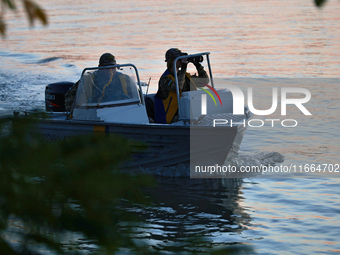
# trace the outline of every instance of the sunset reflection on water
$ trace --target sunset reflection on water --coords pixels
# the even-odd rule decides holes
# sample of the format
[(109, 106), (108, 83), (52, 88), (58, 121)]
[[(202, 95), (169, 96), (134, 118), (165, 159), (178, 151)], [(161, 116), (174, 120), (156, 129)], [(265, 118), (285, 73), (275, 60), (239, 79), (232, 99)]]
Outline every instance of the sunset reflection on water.
[(48, 12), (50, 24), (46, 28), (38, 24), (34, 29), (27, 29), (27, 22), (16, 15), (10, 15), (8, 37), (4, 42), (5, 50), (31, 53), (40, 57), (62, 57), (63, 61), (74, 64), (79, 68), (97, 65), (98, 57), (104, 52), (112, 52), (121, 63), (131, 62), (141, 69), (141, 75), (146, 81), (150, 76), (154, 87), (160, 75), (165, 68), (164, 53), (169, 47), (178, 47), (189, 53), (208, 51), (212, 53), (212, 65), (215, 76), (220, 77), (242, 76), (251, 77), (271, 76), (276, 77), (337, 77), (340, 63), (339, 17), (338, 12), (333, 9), (340, 9), (336, 2), (331, 2), (321, 10), (317, 9), (308, 1), (300, 1), (293, 8), (280, 1), (245, 1), (228, 3), (224, 1), (210, 1), (208, 6), (205, 1), (173, 1), (167, 4), (161, 1), (107, 1), (101, 0), (85, 4), (80, 1), (70, 1), (62, 0), (56, 4), (52, 1), (44, 1), (43, 6)]

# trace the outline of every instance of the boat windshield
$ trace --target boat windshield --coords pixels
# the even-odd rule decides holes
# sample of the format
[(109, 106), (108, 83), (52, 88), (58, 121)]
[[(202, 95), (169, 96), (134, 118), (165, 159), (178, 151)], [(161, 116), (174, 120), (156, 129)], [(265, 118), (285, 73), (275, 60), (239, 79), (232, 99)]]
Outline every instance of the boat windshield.
[(128, 66), (121, 67), (117, 66), (116, 67), (100, 68), (91, 68), (83, 73), (79, 83), (76, 96), (76, 106), (80, 107), (85, 106), (102, 106), (116, 104), (133, 103), (140, 103), (141, 101), (134, 71), (132, 67)]

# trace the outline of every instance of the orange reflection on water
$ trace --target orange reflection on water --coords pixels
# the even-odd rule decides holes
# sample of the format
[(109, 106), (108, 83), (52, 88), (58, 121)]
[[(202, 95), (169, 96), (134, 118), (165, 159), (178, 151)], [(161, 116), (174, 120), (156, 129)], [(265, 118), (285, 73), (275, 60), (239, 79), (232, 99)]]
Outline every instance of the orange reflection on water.
[(27, 29), (27, 23), (23, 15), (9, 15), (8, 36), (6, 43), (7, 50), (12, 51), (32, 52), (50, 57), (64, 56), (65, 60), (80, 66), (96, 66), (100, 55), (105, 52), (112, 52), (120, 62), (132, 62), (143, 70), (141, 75), (145, 81), (152, 77), (152, 86), (157, 86), (158, 79), (164, 69), (164, 52), (171, 47), (178, 47), (190, 53), (205, 51), (212, 52), (213, 73), (218, 77), (237, 76), (256, 77), (260, 76), (287, 77), (305, 76), (332, 77), (339, 75), (340, 56), (339, 31), (340, 25), (339, 18), (340, 6), (336, 3), (328, 3), (326, 8), (319, 10), (309, 1), (299, 0), (288, 6), (280, 1), (268, 2), (247, 0), (228, 3), (215, 0), (209, 2), (209, 9), (204, 1), (174, 1), (170, 4), (155, 0), (143, 1), (113, 1), (97, 0), (96, 2), (84, 4), (77, 1), (60, 0), (57, 5), (51, 0), (45, 0), (43, 6), (49, 14), (50, 25), (45, 28), (38, 24), (35, 29)]

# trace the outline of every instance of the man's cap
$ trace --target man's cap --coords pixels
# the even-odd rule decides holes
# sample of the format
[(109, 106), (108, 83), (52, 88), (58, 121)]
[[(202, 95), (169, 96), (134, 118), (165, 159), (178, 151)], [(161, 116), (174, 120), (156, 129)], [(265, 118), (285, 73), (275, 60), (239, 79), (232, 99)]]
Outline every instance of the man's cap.
[(165, 62), (167, 62), (172, 59), (174, 59), (178, 57), (183, 55), (183, 53), (177, 48), (171, 48), (166, 52), (165, 57)]
[(112, 54), (108, 53), (105, 53), (100, 57), (99, 62), (99, 66), (105, 66), (112, 65), (116, 65), (116, 60), (114, 56)]

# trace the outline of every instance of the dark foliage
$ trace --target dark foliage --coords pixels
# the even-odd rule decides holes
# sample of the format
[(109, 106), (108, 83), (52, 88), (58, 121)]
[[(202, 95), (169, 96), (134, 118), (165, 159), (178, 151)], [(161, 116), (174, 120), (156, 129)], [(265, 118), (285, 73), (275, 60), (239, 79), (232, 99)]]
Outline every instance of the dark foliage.
[[(87, 240), (92, 240), (98, 247), (98, 252), (110, 254), (122, 247), (136, 248), (128, 234), (129, 225), (134, 219), (133, 215), (126, 213), (122, 208), (121, 203), (134, 203), (143, 204), (148, 203), (140, 188), (153, 184), (149, 176), (129, 175), (118, 170), (119, 163), (129, 157), (131, 143), (120, 137), (112, 136), (101, 136), (75, 137), (54, 142), (45, 142), (35, 136), (29, 135), (27, 130), (34, 130), (34, 120), (20, 119), (0, 119), (0, 254), (39, 254), (38, 244), (42, 244), (48, 249), (60, 253), (77, 253), (77, 244), (64, 240), (66, 234), (75, 233)], [(8, 233), (15, 230), (16, 240), (10, 240)]]

